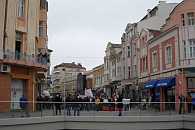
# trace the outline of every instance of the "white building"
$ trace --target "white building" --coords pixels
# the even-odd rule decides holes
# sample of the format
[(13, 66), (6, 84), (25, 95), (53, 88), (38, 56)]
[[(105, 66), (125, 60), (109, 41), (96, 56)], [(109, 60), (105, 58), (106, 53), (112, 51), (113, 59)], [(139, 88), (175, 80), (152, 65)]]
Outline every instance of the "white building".
[(52, 81), (55, 92), (64, 92), (65, 89), (66, 93), (74, 94), (75, 90), (76, 92), (77, 82), (77, 77), (79, 73), (84, 73), (86, 70), (87, 69), (80, 64), (75, 64), (74, 62), (72, 63), (63, 63), (54, 67), (52, 74)]

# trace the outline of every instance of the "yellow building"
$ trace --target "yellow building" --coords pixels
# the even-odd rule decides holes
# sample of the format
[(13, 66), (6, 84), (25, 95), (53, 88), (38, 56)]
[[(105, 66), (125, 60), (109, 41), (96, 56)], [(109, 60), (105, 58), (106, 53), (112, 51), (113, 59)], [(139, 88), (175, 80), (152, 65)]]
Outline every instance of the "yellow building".
[(99, 66), (98, 66), (94, 68), (93, 69), (93, 88), (97, 90), (98, 89), (104, 88), (103, 87), (104, 83), (103, 85), (104, 81), (104, 64)]
[(49, 65), (49, 56), (47, 44), (47, 18), (48, 4), (47, 0), (0, 0), (0, 63), (0, 112), (3, 112), (13, 110), (20, 109), (19, 103), (13, 103), (8, 102), (3, 104), (2, 101), (19, 101), (19, 98), (23, 95), (25, 95), (31, 103), (29, 103), (29, 110), (35, 110), (34, 102), (36, 98), (38, 89), (40, 91), (41, 83), (39, 82), (43, 82), (45, 78), (45, 72), (47, 72)]

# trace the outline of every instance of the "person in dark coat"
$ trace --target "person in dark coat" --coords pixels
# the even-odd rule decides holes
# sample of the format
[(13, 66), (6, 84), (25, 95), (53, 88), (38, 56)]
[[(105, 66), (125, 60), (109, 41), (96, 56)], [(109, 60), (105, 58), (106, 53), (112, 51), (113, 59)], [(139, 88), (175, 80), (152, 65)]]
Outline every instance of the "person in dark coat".
[(55, 98), (55, 105), (56, 115), (58, 115), (58, 110), (60, 115), (61, 115), (61, 110), (62, 98), (58, 93)]
[(20, 101), (19, 102), (21, 110), (21, 117), (24, 117), (24, 112), (27, 118), (28, 117), (30, 116), (28, 110), (28, 99), (23, 95), (24, 96), (20, 97)]
[(122, 112), (123, 106), (122, 99), (123, 99), (122, 95), (120, 95), (117, 100), (118, 104), (117, 106), (119, 111), (119, 112), (118, 116), (122, 116)]
[(66, 99), (66, 106), (67, 112), (67, 116), (71, 116), (71, 104), (72, 100), (71, 95), (68, 95)]
[(80, 116), (80, 108), (81, 110), (80, 105), (79, 101), (80, 103), (80, 101), (78, 96), (75, 96), (73, 100), (73, 105), (72, 105), (74, 113), (74, 116)]
[(179, 96), (180, 103), (179, 108), (179, 114), (184, 114), (185, 112), (185, 98), (182, 94), (181, 96)]

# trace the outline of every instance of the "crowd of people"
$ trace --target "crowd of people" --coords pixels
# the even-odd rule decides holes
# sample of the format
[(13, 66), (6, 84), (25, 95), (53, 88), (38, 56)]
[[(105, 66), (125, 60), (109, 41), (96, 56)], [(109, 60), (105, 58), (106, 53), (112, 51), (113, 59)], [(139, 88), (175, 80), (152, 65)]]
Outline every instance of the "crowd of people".
[[(116, 95), (112, 97), (104, 96), (89, 97), (76, 95), (70, 95), (66, 96), (65, 101), (64, 98), (60, 95), (62, 94), (56, 94), (56, 95), (52, 97), (44, 96), (41, 95), (37, 97), (36, 109), (37, 111), (41, 111), (47, 109), (51, 110), (52, 109), (55, 114), (56, 115), (60, 115), (62, 114), (62, 110), (66, 110), (66, 115), (69, 116), (80, 116), (80, 111), (116, 111), (118, 112), (118, 116), (122, 116), (122, 111), (128, 111), (132, 109), (132, 108), (145, 109), (149, 109), (147, 108), (152, 107), (156, 104), (154, 103), (153, 102), (152, 97), (144, 100), (140, 99), (139, 103), (135, 103), (129, 99), (124, 98), (122, 95)], [(178, 97), (180, 102), (179, 107), (179, 114), (184, 113), (185, 111), (185, 103), (187, 107), (186, 112), (191, 113), (192, 110), (194, 106), (193, 107), (192, 97), (189, 93), (186, 97), (182, 95)], [(30, 115), (28, 111), (28, 99), (23, 95), (20, 99), (21, 114), (23, 117), (25, 113), (26, 116), (30, 116)]]

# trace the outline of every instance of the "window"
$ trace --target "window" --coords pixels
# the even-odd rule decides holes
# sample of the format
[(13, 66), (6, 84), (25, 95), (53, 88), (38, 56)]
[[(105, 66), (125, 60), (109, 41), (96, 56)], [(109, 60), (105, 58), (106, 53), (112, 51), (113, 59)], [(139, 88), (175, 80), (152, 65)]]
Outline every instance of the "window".
[(195, 39), (191, 39), (190, 41), (189, 39), (190, 47), (190, 57), (193, 58), (195, 57)]
[(131, 69), (129, 65), (128, 70), (128, 77), (130, 80), (131, 74)]
[(183, 14), (181, 14), (181, 21), (183, 26), (185, 26), (185, 15)]
[(39, 23), (39, 35), (40, 37), (44, 37), (45, 36), (44, 29), (44, 23), (45, 22), (41, 21)]
[(25, 0), (19, 0), (18, 7), (18, 16), (20, 17), (24, 17), (25, 13)]
[(48, 12), (48, 4), (47, 0), (40, 0), (40, 9), (46, 9)]
[(195, 25), (194, 13), (192, 12), (188, 13), (187, 12), (188, 20), (188, 25)]
[(158, 61), (157, 56), (157, 52), (155, 50), (152, 54), (152, 66), (153, 72), (157, 71), (158, 62), (157, 59)]
[(188, 88), (195, 88), (195, 78), (188, 78), (187, 82), (188, 80)]
[(146, 72), (147, 70), (147, 57), (146, 55), (143, 59), (143, 72)]
[(15, 58), (16, 60), (20, 60), (21, 56), (22, 45), (23, 41), (23, 33), (21, 32), (16, 32), (16, 36), (15, 47)]
[(127, 56), (130, 57), (131, 55), (131, 51), (130, 53), (131, 50), (129, 49), (131, 49), (129, 45), (127, 48), (128, 52), (127, 50)]
[(184, 57), (186, 60), (187, 56), (186, 47), (186, 43), (184, 39), (183, 41), (184, 51)]
[(167, 47), (166, 48), (166, 54), (165, 59), (166, 57), (166, 64), (172, 64), (172, 48), (173, 47), (169, 46)]

